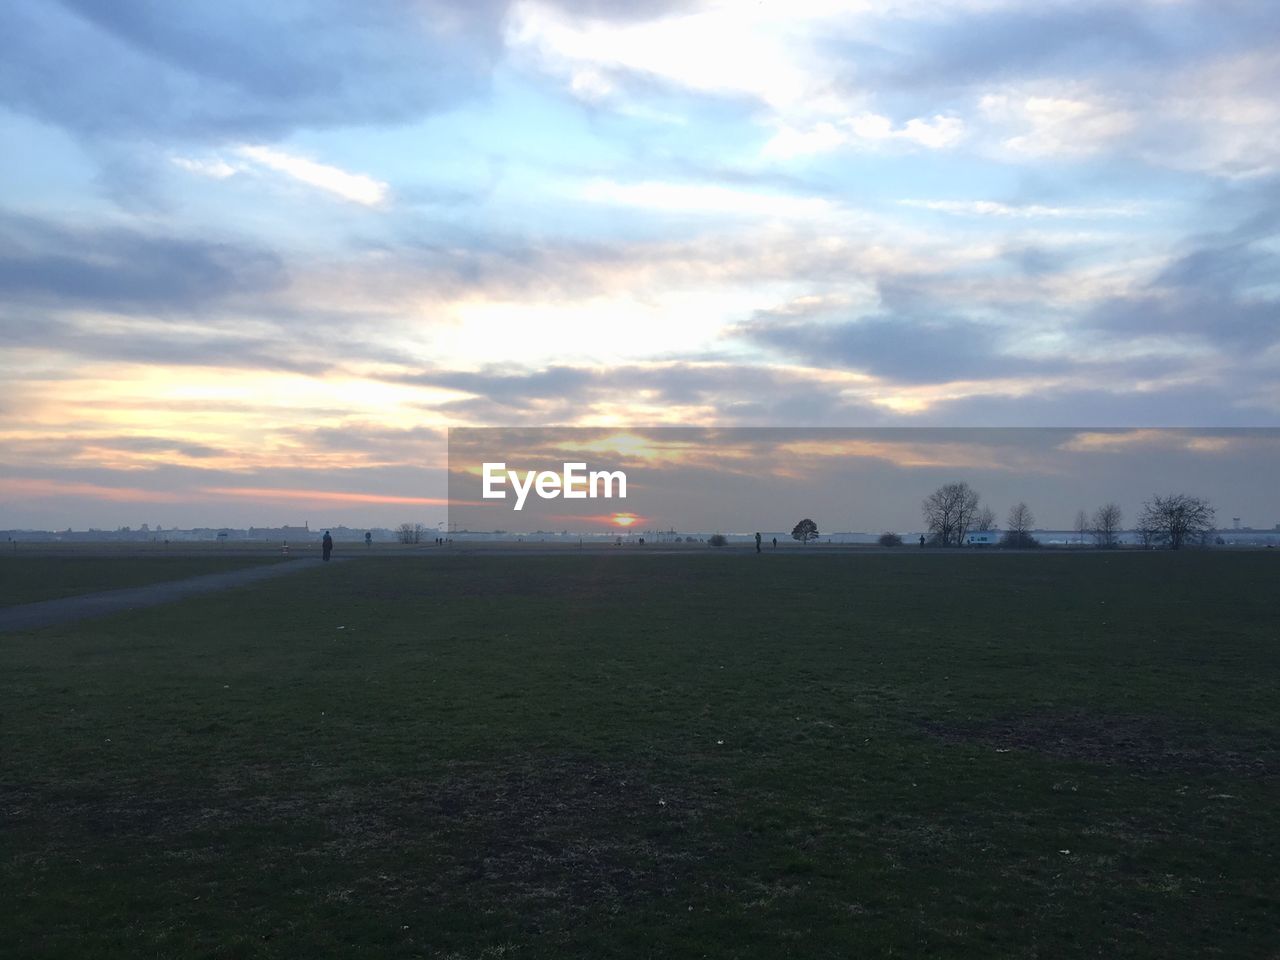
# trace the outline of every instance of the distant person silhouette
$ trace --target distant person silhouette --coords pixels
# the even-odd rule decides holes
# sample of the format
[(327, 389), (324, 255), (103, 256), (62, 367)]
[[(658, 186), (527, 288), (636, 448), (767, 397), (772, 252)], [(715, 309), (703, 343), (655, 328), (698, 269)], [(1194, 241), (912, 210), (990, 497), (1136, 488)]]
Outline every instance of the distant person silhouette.
[(322, 541), (322, 555), (325, 562), (329, 562), (333, 547), (333, 541), (329, 531), (325, 531)]
[(919, 538), (919, 544), (922, 549), (926, 543), (926, 538), (922, 533)]
[(755, 540), (756, 552), (759, 554), (761, 551), (761, 535), (758, 531), (755, 534)]
[(772, 544), (774, 549), (776, 550), (777, 546), (777, 540), (776, 536), (772, 538)]

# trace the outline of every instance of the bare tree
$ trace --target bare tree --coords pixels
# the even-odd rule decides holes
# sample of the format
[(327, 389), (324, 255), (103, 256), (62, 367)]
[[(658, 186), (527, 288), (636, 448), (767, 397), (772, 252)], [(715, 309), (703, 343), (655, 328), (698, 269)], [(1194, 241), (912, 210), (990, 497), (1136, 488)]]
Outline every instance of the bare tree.
[(978, 510), (979, 495), (963, 481), (944, 485), (924, 500), (922, 504), (923, 517), (935, 543), (945, 546), (960, 546), (973, 523)]
[(421, 542), (425, 528), (421, 523), (402, 523), (397, 529), (397, 541), (403, 544), (417, 544)]
[(1074, 525), (1074, 529), (1077, 534), (1077, 539), (1079, 544), (1083, 545), (1086, 535), (1090, 529), (1090, 525), (1088, 516), (1082, 508), (1077, 513)]
[(1138, 528), (1152, 530), (1159, 542), (1167, 542), (1171, 549), (1179, 549), (1187, 542), (1203, 542), (1212, 530), (1215, 511), (1206, 499), (1183, 494), (1173, 494), (1168, 496), (1154, 496), (1144, 503)]
[(1121, 509), (1118, 504), (1111, 502), (1098, 508), (1093, 515), (1093, 533), (1095, 544), (1099, 547), (1109, 549), (1118, 545), (1118, 534), (1122, 525), (1122, 516)]
[(981, 532), (990, 531), (995, 528), (995, 514), (990, 508), (985, 506), (980, 509), (975, 518), (973, 524), (973, 530)]
[(1020, 502), (1010, 510), (1006, 523), (1006, 531), (1001, 540), (1001, 544), (1008, 547), (1023, 548), (1039, 546), (1039, 542), (1032, 536), (1031, 531), (1034, 524), (1034, 517), (1031, 511), (1024, 502)]

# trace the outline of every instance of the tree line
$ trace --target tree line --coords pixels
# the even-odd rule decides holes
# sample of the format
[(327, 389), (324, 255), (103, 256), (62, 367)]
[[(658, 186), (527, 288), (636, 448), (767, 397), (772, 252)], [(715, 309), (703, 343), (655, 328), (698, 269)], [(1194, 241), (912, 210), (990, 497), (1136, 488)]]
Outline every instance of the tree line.
[[(1156, 495), (1144, 502), (1136, 529), (1143, 544), (1179, 549), (1185, 545), (1205, 542), (1213, 529), (1214, 509), (1206, 499), (1181, 493), (1164, 496)], [(965, 482), (944, 484), (922, 501), (922, 512), (930, 543), (939, 546), (963, 546), (971, 533), (995, 530), (995, 513), (981, 505), (979, 494)], [(1109, 502), (1097, 508), (1091, 516), (1080, 510), (1074, 527), (1083, 539), (1088, 535), (1100, 549), (1118, 546), (1123, 522), (1122, 510), (1117, 503)], [(1000, 542), (1002, 546), (1021, 548), (1036, 547), (1039, 543), (1033, 535), (1034, 515), (1024, 501), (1010, 508)]]

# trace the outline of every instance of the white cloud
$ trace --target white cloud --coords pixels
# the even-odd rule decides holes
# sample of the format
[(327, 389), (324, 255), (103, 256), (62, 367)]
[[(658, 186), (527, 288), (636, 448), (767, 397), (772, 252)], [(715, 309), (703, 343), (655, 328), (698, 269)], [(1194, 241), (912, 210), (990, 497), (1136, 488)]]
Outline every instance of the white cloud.
[(762, 4), (712, 4), (654, 20), (616, 22), (573, 17), (546, 4), (526, 0), (515, 5), (509, 23), (506, 42), (510, 48), (532, 56), (544, 70), (566, 77), (578, 95), (596, 96), (603, 87), (598, 75), (624, 71), (648, 75), (694, 91), (724, 94), (744, 94), (779, 108), (799, 102), (813, 92), (809, 76), (786, 41), (788, 32), (796, 39), (794, 29), (761, 29), (761, 19), (770, 19), (777, 12)]
[(219, 180), (228, 178), (239, 172), (239, 168), (228, 163), (219, 157), (203, 160), (181, 156), (174, 156), (169, 159), (173, 164), (191, 173)]
[(1018, 205), (986, 200), (932, 200), (906, 199), (899, 202), (903, 205), (963, 216), (981, 216), (1030, 219), (1035, 218), (1071, 218), (1126, 217), (1137, 215), (1142, 211), (1137, 204), (1091, 207), (1056, 207), (1038, 204)]
[(876, 145), (894, 142), (913, 144), (931, 149), (945, 149), (955, 145), (964, 137), (965, 125), (959, 118), (939, 115), (929, 118), (914, 118), (897, 128), (888, 117), (866, 111), (858, 115), (834, 121), (823, 121), (802, 130), (786, 124), (765, 146), (763, 151), (766, 156), (785, 158), (831, 151), (842, 147)]
[(626, 183), (597, 179), (588, 182), (579, 193), (580, 198), (595, 202), (639, 207), (656, 210), (807, 219), (829, 215), (838, 208), (823, 198), (792, 196), (743, 190), (712, 184), (677, 183), (654, 181)]
[(351, 173), (340, 168), (265, 146), (245, 145), (236, 149), (239, 155), (308, 185), (332, 194), (348, 201), (368, 206), (379, 206), (386, 200), (389, 190), (388, 184), (365, 175)]
[(1178, 132), (1180, 141), (1174, 150), (1156, 134), (1143, 153), (1148, 161), (1235, 179), (1270, 175), (1280, 170), (1280, 101), (1273, 93), (1280, 85), (1280, 53), (1244, 55), (1220, 59), (1178, 79), (1169, 87), (1153, 109), (1159, 120), (1159, 129)]
[(1133, 111), (1102, 96), (1082, 92), (1071, 95), (1050, 95), (1037, 92), (1016, 92), (984, 95), (979, 102), (980, 111), (993, 125), (1007, 127), (1012, 135), (1002, 139), (1002, 147), (1013, 153), (1030, 157), (1075, 158), (1091, 155), (1116, 142), (1132, 132), (1137, 125), (1137, 116)]

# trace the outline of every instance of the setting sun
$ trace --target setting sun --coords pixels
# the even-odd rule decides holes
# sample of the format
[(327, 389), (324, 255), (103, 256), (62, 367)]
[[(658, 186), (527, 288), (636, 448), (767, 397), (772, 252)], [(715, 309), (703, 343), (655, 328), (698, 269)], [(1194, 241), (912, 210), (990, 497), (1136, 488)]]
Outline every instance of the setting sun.
[(639, 522), (640, 518), (634, 515), (635, 514), (614, 514), (610, 521), (615, 525), (623, 527), (629, 527)]

